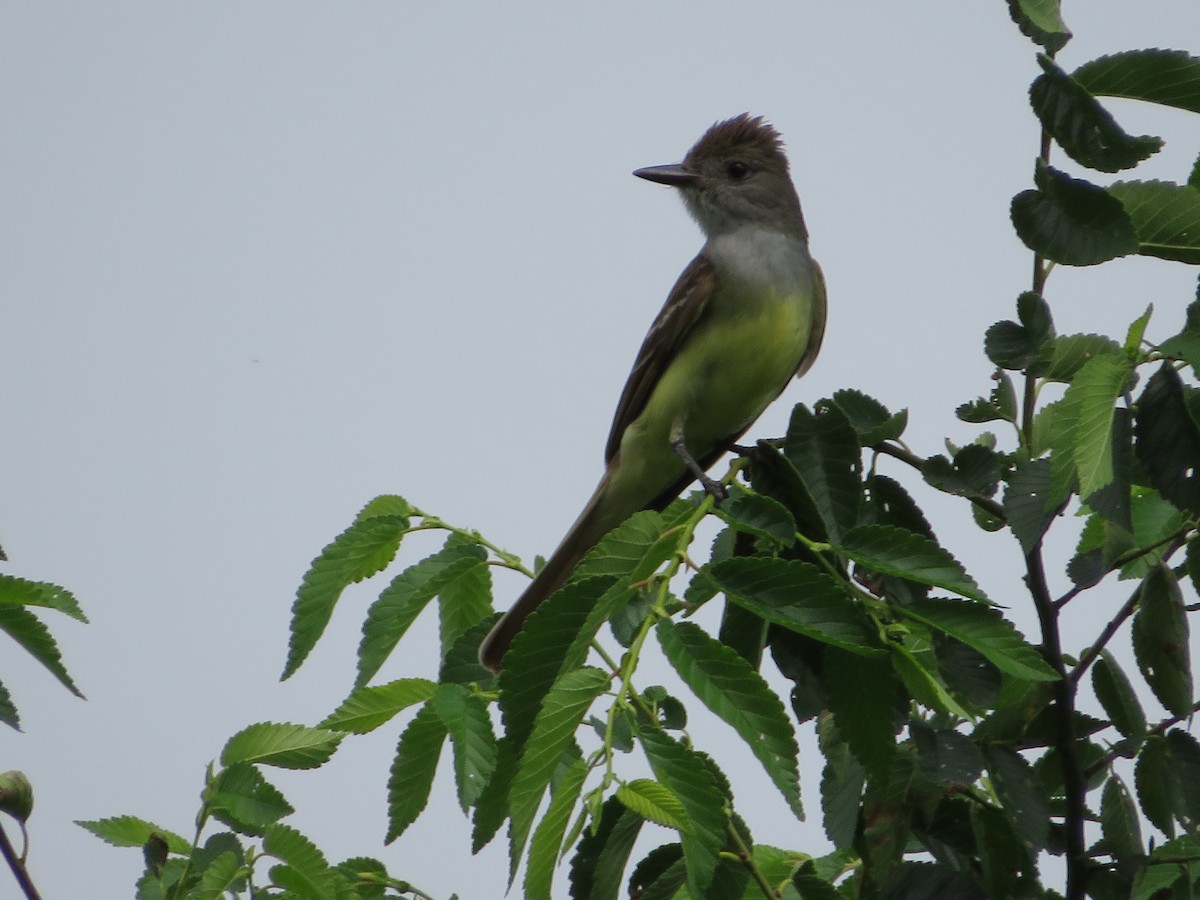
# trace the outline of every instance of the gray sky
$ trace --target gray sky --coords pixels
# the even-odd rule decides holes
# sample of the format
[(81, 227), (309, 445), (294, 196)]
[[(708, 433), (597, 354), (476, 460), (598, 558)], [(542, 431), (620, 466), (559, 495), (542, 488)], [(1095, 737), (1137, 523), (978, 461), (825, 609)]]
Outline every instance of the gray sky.
[[(750, 436), (781, 434), (791, 405), (853, 386), (910, 413), (909, 443), (924, 455), (975, 435), (951, 411), (988, 388), (982, 334), (1029, 284), (1030, 256), (1010, 230), (1008, 202), (1029, 184), (1038, 137), (1024, 92), (1037, 71), (1032, 47), (1008, 20), (1005, 3), (849, 4), (466, 4), (262, 2), (38, 2), (0, 6), (0, 260), (6, 312), (0, 338), (5, 438), (0, 447), (0, 539), (12, 573), (73, 589), (93, 624), (47, 619), (88, 702), (77, 701), (19, 652), (5, 649), (0, 674), (19, 704), (26, 733), (0, 732), (0, 767), (26, 770), (37, 789), (31, 867), (47, 898), (76, 896), (84, 872), (93, 896), (129, 897), (141, 854), (107, 848), (70, 821), (133, 813), (189, 835), (205, 766), (230, 734), (255, 720), (317, 722), (346, 695), (368, 588), (349, 593), (309, 665), (280, 686), (290, 604), (306, 565), (371, 496), (392, 492), (528, 557), (550, 550), (597, 480), (612, 410), (643, 333), (701, 239), (671, 192), (629, 177), (633, 167), (676, 161), (710, 122), (746, 110), (766, 115), (783, 133), (830, 298), (829, 333), (818, 365), (762, 418)], [(383, 784), (399, 724), (349, 743), (326, 770), (274, 778), (301, 812), (291, 820), (335, 859), (369, 853), (436, 896), (497, 897), (505, 869), (503, 840), (475, 859), (449, 782), (436, 784), (430, 816), (385, 850)], [(1135, 258), (1090, 270), (1056, 270), (1048, 288), (1059, 330), (1116, 333), (1153, 300), (1152, 338), (1172, 334), (1195, 287), (1192, 269)], [(1059, 57), (1067, 69), (1107, 51), (1156, 46), (1198, 50), (1200, 7), (1194, 0), (1067, 3), (1075, 39)], [(1136, 174), (1183, 181), (1200, 146), (1200, 121), (1183, 113), (1112, 103), (1126, 129), (1163, 135), (1168, 147)], [(1017, 548), (981, 540), (961, 507), (920, 492), (944, 541), (1003, 599)], [(809, 823), (797, 827), (765, 779), (746, 781), (747, 813), (760, 841), (819, 851), (820, 811), (811, 751), (804, 772)], [(420, 637), (408, 639), (381, 678), (431, 673)], [(497, 576), (498, 602), (511, 602), (520, 580)], [(714, 728), (709, 747), (734, 742)]]

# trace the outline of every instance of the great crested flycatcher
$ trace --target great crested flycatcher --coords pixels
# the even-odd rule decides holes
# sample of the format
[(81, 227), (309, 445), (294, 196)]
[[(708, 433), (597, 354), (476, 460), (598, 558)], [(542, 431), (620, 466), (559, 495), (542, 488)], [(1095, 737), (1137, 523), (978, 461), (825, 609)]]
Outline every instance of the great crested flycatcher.
[(744, 114), (713, 125), (690, 150), (681, 164), (637, 169), (633, 175), (678, 188), (688, 210), (703, 230), (707, 243), (680, 276), (644, 340), (618, 404), (605, 450), (606, 468), (597, 489), (564, 539), (509, 612), (499, 621), (481, 645), (480, 662), (498, 671), (505, 652), (528, 616), (569, 577), (580, 559), (608, 532), (640, 509), (663, 509), (698, 477), (709, 491), (721, 492), (703, 473), (741, 436), (791, 380), (807, 372), (819, 351), (826, 320), (825, 286), (820, 269), (809, 253), (806, 227), (778, 132), (760, 117)]

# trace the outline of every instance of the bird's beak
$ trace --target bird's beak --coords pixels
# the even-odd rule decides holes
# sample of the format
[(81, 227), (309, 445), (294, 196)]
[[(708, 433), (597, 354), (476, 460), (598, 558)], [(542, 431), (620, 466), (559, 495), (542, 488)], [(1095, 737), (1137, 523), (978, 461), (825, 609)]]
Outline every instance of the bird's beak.
[(657, 183), (678, 187), (686, 187), (695, 185), (699, 179), (698, 175), (683, 168), (682, 164), (673, 164), (647, 167), (638, 169), (632, 173), (636, 176)]

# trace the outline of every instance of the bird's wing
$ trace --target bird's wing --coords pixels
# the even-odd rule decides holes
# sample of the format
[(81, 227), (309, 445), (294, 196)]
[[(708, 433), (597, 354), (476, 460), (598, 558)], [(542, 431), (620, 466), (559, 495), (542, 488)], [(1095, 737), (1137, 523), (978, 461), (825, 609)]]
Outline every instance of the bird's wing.
[(822, 343), (826, 325), (827, 309), (825, 280), (820, 266), (813, 259), (812, 268), (814, 278), (810, 328), (808, 342), (795, 374), (796, 379), (803, 376), (811, 367), (815, 361)]
[(643, 341), (618, 403), (605, 450), (605, 463), (611, 463), (616, 454), (626, 428), (641, 414), (659, 380), (702, 315), (715, 287), (715, 270), (703, 252), (693, 260), (681, 274)]

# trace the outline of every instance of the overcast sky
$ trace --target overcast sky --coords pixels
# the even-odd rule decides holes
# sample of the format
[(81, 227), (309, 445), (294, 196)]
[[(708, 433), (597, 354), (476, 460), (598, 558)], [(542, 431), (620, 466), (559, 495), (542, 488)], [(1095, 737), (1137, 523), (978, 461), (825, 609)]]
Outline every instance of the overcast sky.
[[(981, 335), (1029, 284), (1030, 256), (1010, 230), (1008, 201), (1030, 183), (1038, 136), (1025, 91), (1038, 71), (1032, 46), (1008, 20), (1005, 2), (565, 4), (357, 2), (37, 2), (0, 4), (0, 265), (5, 311), (0, 337), (4, 438), (0, 445), (0, 538), (11, 574), (59, 583), (74, 591), (93, 623), (46, 617), (88, 702), (77, 701), (19, 651), (4, 650), (0, 670), (22, 713), (25, 734), (0, 731), (0, 767), (27, 771), (37, 791), (30, 865), (47, 898), (77, 896), (85, 872), (91, 897), (130, 897), (142, 856), (105, 846), (70, 821), (133, 813), (189, 835), (205, 768), (231, 733), (259, 719), (316, 723), (347, 694), (368, 587), (345, 597), (326, 641), (292, 681), (278, 684), (293, 593), (310, 560), (373, 495), (392, 492), (527, 557), (550, 551), (598, 479), (611, 413), (642, 335), (701, 238), (671, 191), (630, 177), (632, 168), (676, 161), (712, 121), (745, 111), (766, 115), (784, 134), (816, 254), (829, 280), (829, 330), (819, 363), (762, 418), (749, 437), (781, 434), (790, 407), (853, 386), (910, 413), (909, 444), (924, 455), (977, 432), (953, 419), (952, 408), (989, 388)], [(351, 740), (326, 770), (274, 778), (301, 812), (291, 820), (335, 859), (368, 853), (437, 897), (497, 898), (506, 871), (503, 839), (475, 859), (449, 781), (436, 784), (430, 816), (385, 850), (383, 784), (401, 720), (370, 738)], [(1153, 300), (1152, 338), (1172, 334), (1195, 287), (1194, 269), (1136, 258), (1089, 270), (1056, 270), (1048, 289), (1059, 330), (1118, 333)], [(1068, 69), (1105, 52), (1153, 46), (1200, 50), (1200, 5), (1193, 0), (1091, 0), (1065, 8), (1076, 38), (1059, 57)], [(961, 504), (933, 501), (934, 528), (999, 599), (1015, 580), (1016, 544), (980, 539)], [(1112, 103), (1129, 132), (1161, 134), (1168, 144), (1137, 176), (1184, 180), (1200, 146), (1200, 119), (1175, 111)], [(810, 822), (798, 827), (764, 778), (744, 784), (763, 799), (744, 808), (760, 841), (820, 851), (820, 805), (809, 753), (804, 785)], [(432, 673), (418, 635), (380, 677)], [(512, 602), (520, 579), (497, 576), (498, 603)]]

